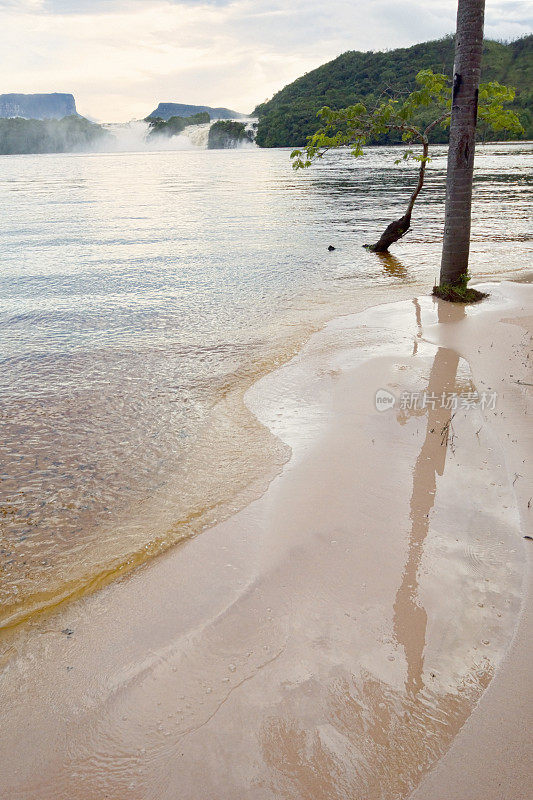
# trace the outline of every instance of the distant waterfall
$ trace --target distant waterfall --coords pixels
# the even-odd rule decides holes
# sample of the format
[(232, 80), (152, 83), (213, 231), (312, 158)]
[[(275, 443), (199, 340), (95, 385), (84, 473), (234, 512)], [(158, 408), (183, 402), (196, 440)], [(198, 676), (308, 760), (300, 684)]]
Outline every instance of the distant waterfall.
[[(143, 120), (134, 120), (127, 123), (107, 123), (102, 126), (114, 137), (112, 143), (108, 142), (101, 146), (108, 152), (173, 151), (178, 150), (194, 150), (207, 149), (210, 127), (215, 121), (205, 124), (187, 126), (180, 135), (167, 138), (163, 136), (148, 137), (149, 124)], [(248, 128), (251, 128), (255, 120), (243, 120)], [(248, 147), (255, 147), (253, 143), (247, 142), (241, 146)]]
[(113, 141), (104, 145), (105, 149), (118, 152), (130, 152), (141, 151), (147, 149), (146, 137), (149, 127), (146, 122), (139, 120), (134, 120), (127, 123), (107, 123), (102, 125), (113, 137)]
[(207, 149), (210, 128), (213, 122), (200, 125), (188, 126), (179, 137), (173, 137), (178, 138), (187, 137), (192, 145), (201, 149)]

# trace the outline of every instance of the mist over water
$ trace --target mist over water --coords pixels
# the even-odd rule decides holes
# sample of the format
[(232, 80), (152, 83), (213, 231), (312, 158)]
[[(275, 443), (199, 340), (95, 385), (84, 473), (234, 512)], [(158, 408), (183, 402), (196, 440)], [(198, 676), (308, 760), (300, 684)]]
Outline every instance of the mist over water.
[(149, 137), (150, 125), (142, 120), (134, 120), (128, 123), (107, 124), (103, 126), (113, 137), (112, 141), (103, 143), (100, 147), (100, 152), (137, 152), (145, 150), (154, 152), (163, 151), (188, 150), (198, 148), (207, 149), (207, 140), (211, 124), (187, 127), (182, 134), (173, 137), (159, 136)]
[[(180, 135), (168, 137), (162, 135), (149, 137), (150, 125), (143, 120), (134, 120), (128, 123), (109, 123), (102, 126), (113, 136), (112, 140), (107, 140), (95, 146), (97, 152), (137, 152), (148, 151), (153, 152), (207, 149), (208, 145), (209, 130), (216, 120), (204, 124), (187, 126)], [(248, 149), (256, 147), (252, 142), (242, 142), (234, 149)]]
[[(222, 518), (262, 488), (287, 455), (242, 404), (243, 392), (255, 379), (291, 356), (311, 332), (335, 315), (429, 291), (439, 269), (444, 204), (445, 148), (437, 148), (413, 221), (413, 230), (389, 257), (368, 253), (360, 245), (375, 240), (386, 224), (402, 213), (415, 179), (415, 166), (394, 166), (397, 148), (372, 149), (359, 161), (340, 151), (304, 174), (291, 171), (288, 151), (257, 149), (204, 151), (201, 142), (206, 131), (159, 142), (165, 149), (141, 152), (146, 122), (123, 127), (122, 152), (2, 157), (0, 204), (4, 221), (0, 299), (0, 369), (2, 401), (2, 460), (0, 466), (0, 523), (2, 527), (0, 621), (5, 624), (81, 590)], [(481, 145), (477, 150), (471, 269), (474, 276), (513, 275), (531, 263), (531, 143)]]

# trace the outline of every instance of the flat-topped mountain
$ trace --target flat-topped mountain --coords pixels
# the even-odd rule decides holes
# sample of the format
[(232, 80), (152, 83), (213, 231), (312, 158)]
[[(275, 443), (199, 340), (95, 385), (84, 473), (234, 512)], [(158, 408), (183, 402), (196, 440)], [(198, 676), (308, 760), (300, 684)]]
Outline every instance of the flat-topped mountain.
[(14, 118), (18, 117), (28, 119), (61, 119), (67, 116), (77, 115), (76, 107), (74, 98), (72, 94), (64, 93), (34, 94), (25, 94), (12, 93), (0, 95), (0, 118)]
[(156, 109), (149, 115), (149, 118), (159, 118), (166, 121), (174, 116), (181, 117), (189, 117), (199, 113), (206, 112), (209, 114), (211, 120), (226, 119), (237, 119), (245, 117), (246, 115), (231, 110), (226, 108), (216, 108), (200, 105), (191, 105), (175, 103), (160, 103)]

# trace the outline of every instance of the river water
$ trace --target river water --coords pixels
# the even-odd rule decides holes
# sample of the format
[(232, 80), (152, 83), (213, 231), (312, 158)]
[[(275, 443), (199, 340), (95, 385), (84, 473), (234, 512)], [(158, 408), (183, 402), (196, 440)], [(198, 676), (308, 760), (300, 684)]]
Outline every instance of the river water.
[[(191, 147), (176, 151), (14, 156), (0, 158), (0, 206), (3, 222), (0, 279), (1, 460), (0, 465), (0, 626), (8, 627), (38, 611), (97, 586), (229, 514), (259, 492), (288, 456), (284, 449), (251, 415), (243, 403), (244, 390), (258, 377), (291, 357), (304, 340), (329, 318), (374, 304), (429, 292), (438, 273), (443, 217), (445, 149), (437, 146), (408, 236), (388, 258), (367, 252), (360, 245), (375, 240), (388, 222), (400, 216), (415, 181), (416, 166), (394, 164), (397, 148), (371, 148), (361, 160), (337, 152), (304, 174), (291, 171), (287, 150), (209, 151)], [(488, 144), (477, 149), (470, 272), (476, 277), (514, 276), (531, 264), (531, 189), (532, 143)]]

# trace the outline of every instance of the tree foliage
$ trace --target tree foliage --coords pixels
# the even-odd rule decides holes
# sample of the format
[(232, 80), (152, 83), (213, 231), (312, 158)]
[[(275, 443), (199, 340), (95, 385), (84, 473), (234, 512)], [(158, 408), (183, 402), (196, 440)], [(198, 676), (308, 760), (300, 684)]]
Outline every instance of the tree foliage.
[(241, 122), (233, 120), (221, 120), (214, 123), (209, 130), (208, 143), (208, 149), (230, 149), (238, 147), (241, 143), (253, 141), (253, 133), (247, 130), (246, 125)]
[[(355, 157), (362, 155), (364, 146), (391, 131), (397, 131), (403, 142), (410, 143), (416, 141), (422, 145), (422, 153), (416, 154), (410, 149), (406, 149), (398, 161), (412, 159), (425, 164), (429, 159), (428, 150), (430, 132), (438, 126), (445, 128), (450, 124), (452, 83), (444, 74), (434, 73), (428, 69), (419, 71), (415, 78), (416, 88), (405, 96), (391, 97), (385, 92), (371, 108), (360, 102), (343, 109), (333, 110), (327, 106), (319, 110), (318, 116), (322, 124), (318, 131), (308, 137), (308, 144), (304, 150), (296, 149), (291, 154), (294, 169), (306, 168), (332, 148), (347, 146)], [(495, 82), (479, 85), (478, 117), (497, 131), (508, 131), (517, 135), (524, 132), (519, 119), (514, 111), (504, 108), (504, 104), (512, 102), (515, 96), (515, 90)], [(420, 127), (417, 123), (418, 111), (430, 108), (437, 114), (426, 126)]]

